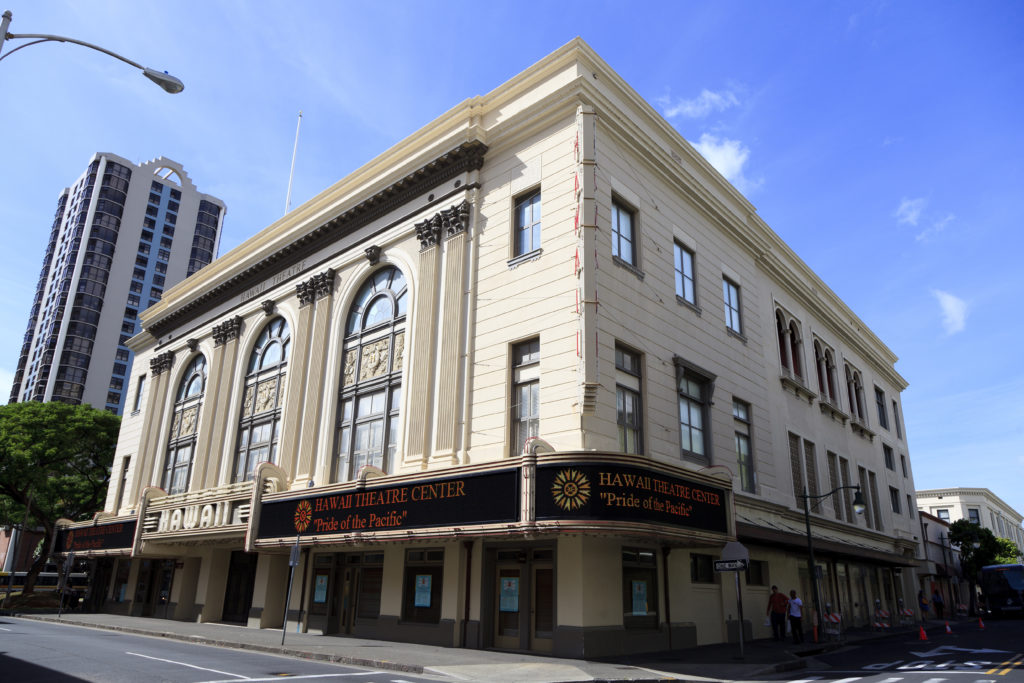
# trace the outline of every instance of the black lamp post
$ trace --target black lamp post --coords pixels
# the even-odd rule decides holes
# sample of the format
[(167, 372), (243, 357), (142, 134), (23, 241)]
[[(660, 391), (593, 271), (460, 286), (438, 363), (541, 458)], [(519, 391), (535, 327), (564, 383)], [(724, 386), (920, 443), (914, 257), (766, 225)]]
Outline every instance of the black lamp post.
[(856, 514), (861, 515), (867, 508), (859, 485), (847, 485), (837, 487), (827, 493), (819, 495), (809, 495), (805, 486), (801, 498), (803, 498), (808, 552), (808, 564), (811, 581), (814, 606), (818, 624), (822, 624), (822, 618), (812, 536), (810, 521), (810, 506), (809, 501), (813, 499), (818, 500), (825, 498), (841, 490), (850, 489), (855, 490), (852, 506)]

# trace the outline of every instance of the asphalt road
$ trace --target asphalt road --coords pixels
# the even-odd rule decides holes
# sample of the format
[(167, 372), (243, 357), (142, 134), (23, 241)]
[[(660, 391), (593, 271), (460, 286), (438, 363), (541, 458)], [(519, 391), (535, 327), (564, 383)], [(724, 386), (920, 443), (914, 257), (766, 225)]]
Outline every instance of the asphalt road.
[(772, 680), (786, 680), (792, 683), (812, 683), (819, 681), (834, 683), (997, 683), (1024, 682), (1024, 620), (986, 621), (984, 631), (974, 622), (957, 623), (951, 634), (927, 633), (928, 641), (906, 636), (879, 640), (821, 655), (808, 662), (810, 666), (799, 675), (775, 676)]
[(35, 621), (0, 618), (0, 681), (7, 683), (70, 683), (80, 681), (93, 681), (105, 683), (171, 682), (178, 683), (299, 680), (346, 681), (373, 683), (401, 683), (437, 680), (389, 672), (188, 643), (179, 641)]

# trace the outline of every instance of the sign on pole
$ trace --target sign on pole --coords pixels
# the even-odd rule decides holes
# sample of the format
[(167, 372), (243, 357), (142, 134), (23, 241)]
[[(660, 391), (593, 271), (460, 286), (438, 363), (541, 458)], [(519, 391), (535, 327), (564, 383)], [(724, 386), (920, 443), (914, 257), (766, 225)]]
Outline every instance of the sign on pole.
[(716, 560), (713, 563), (715, 572), (740, 571), (747, 570), (749, 561), (740, 559), (741, 560)]

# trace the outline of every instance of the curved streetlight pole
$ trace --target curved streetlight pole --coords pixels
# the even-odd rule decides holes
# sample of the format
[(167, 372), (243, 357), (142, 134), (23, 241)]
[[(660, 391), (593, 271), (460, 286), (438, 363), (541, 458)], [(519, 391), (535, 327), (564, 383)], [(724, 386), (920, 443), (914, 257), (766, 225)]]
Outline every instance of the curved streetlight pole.
[(65, 42), (80, 45), (104, 53), (128, 64), (142, 71), (143, 75), (158, 85), (167, 92), (173, 94), (180, 93), (184, 88), (182, 81), (166, 72), (146, 67), (136, 62), (103, 47), (80, 40), (67, 37), (47, 34), (17, 34), (9, 33), (8, 29), (13, 17), (11, 11), (7, 9), (0, 20), (0, 52), (2, 52), (4, 40), (13, 39), (35, 39), (31, 42), (20, 45), (4, 54), (0, 55), (0, 61), (22, 48), (44, 42)]
[(860, 485), (846, 485), (837, 487), (827, 493), (819, 495), (809, 495), (805, 486), (801, 498), (803, 499), (808, 553), (808, 564), (812, 588), (814, 607), (818, 625), (822, 625), (822, 618), (817, 573), (815, 561), (810, 520), (810, 499), (820, 500), (845, 489), (851, 489), (855, 491), (852, 506), (856, 514), (863, 514), (867, 506), (862, 495)]

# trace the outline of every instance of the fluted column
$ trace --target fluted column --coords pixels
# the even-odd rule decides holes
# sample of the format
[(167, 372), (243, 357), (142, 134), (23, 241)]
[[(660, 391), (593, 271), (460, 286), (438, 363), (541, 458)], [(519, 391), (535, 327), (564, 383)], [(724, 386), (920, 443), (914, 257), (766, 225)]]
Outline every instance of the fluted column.
[(165, 454), (160, 438), (166, 412), (163, 408), (167, 405), (170, 370), (173, 366), (174, 356), (173, 352), (167, 351), (150, 359), (150, 377), (142, 429), (143, 436), (138, 456), (140, 461), (139, 475), (133, 484), (132, 507), (136, 503), (141, 492), (146, 486), (153, 485), (160, 486), (160, 480), (153, 481), (154, 471), (162, 465)]
[(303, 481), (315, 478), (320, 431), (325, 422), (323, 415), (325, 386), (335, 386), (337, 381), (328, 383), (324, 375), (329, 334), (333, 309), (335, 272), (331, 269), (312, 277), (310, 283), (313, 290), (313, 303), (302, 310), (313, 309), (305, 323), (310, 329), (308, 344), (303, 345), (307, 352), (307, 359), (302, 371), (304, 381), (300, 381), (298, 374), (291, 383), (297, 392), (303, 392), (301, 419), (301, 428), (298, 438), (297, 456), (294, 468), (285, 468), (294, 473), (292, 481)]

